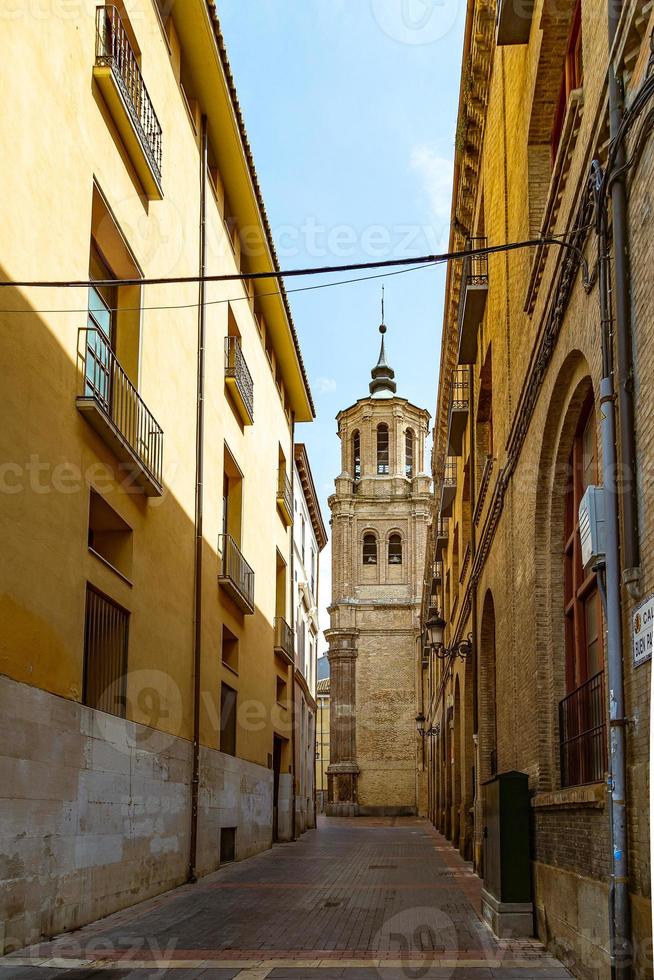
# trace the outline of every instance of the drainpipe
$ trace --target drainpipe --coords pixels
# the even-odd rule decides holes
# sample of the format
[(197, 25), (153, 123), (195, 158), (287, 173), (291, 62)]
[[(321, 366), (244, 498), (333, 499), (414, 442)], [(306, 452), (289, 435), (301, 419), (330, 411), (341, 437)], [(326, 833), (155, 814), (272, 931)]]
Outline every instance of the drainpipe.
[[(597, 216), (599, 296), (601, 311), (601, 328), (603, 377), (600, 383), (600, 427), (602, 450), (602, 476), (606, 497), (606, 561), (604, 596), (607, 631), (607, 666), (606, 670), (609, 708), (609, 769), (608, 784), (610, 795), (611, 877), (609, 923), (611, 939), (611, 977), (615, 980), (626, 980), (631, 976), (630, 953), (630, 917), (628, 879), (628, 838), (626, 820), (626, 761), (620, 579), (619, 538), (619, 504), (617, 474), (615, 396), (613, 378), (613, 323), (611, 315), (607, 224), (608, 216), (602, 208)], [(599, 164), (596, 160), (592, 165), (597, 190), (602, 177)]]
[[(313, 781), (314, 787), (313, 795), (314, 813), (314, 825), (317, 829), (317, 781), (315, 777), (315, 773), (317, 730), (317, 724), (314, 723), (313, 767), (314, 771)], [(318, 542), (316, 539), (316, 592), (314, 597), (318, 614), (318, 625), (320, 622), (320, 607), (319, 603), (320, 585), (320, 558), (321, 550), (318, 546)], [(316, 645), (316, 657), (314, 665), (314, 683), (316, 707), (316, 722), (318, 708), (317, 685), (318, 681), (317, 676), (318, 640), (321, 637), (319, 632)], [(321, 759), (321, 789), (322, 787), (322, 757)], [(321, 738), (321, 751), (322, 749), (322, 736)], [(322, 723), (322, 712), (321, 714), (321, 725)]]
[[(295, 672), (296, 668), (295, 659), (295, 633), (293, 632), (294, 637), (293, 652), (293, 664), (291, 670), (291, 749), (292, 771), (291, 815), (292, 825), (292, 839), (296, 840), (296, 795), (295, 791), (296, 771), (296, 726), (295, 693)], [(295, 528), (294, 518), (291, 523), (290, 534), (290, 561), (291, 629), (295, 632), (295, 623), (294, 556)], [(295, 477), (295, 458), (294, 454), (295, 442), (295, 412), (291, 414), (291, 450), (290, 454), (292, 498), (294, 509)]]
[[(636, 466), (635, 423), (633, 393), (634, 376), (629, 246), (626, 179), (623, 172), (611, 185), (615, 312), (617, 344), (617, 386), (621, 483), (618, 491), (622, 507), (623, 527), (623, 562), (622, 581), (631, 597), (638, 598), (640, 594), (640, 568)], [(608, 78), (610, 137), (615, 140), (622, 124), (624, 112), (622, 81), (617, 77), (614, 61), (611, 56)], [(612, 0), (608, 5), (609, 52), (611, 52), (617, 32), (623, 0)], [(615, 169), (619, 172), (626, 162), (624, 144), (617, 147)]]
[[(474, 861), (476, 800), (479, 781), (478, 733), (479, 732), (478, 717), (479, 640), (478, 635), (477, 584), (473, 581), (471, 591), (471, 621), (473, 640), (472, 648), (473, 684), (472, 712), (473, 718), (473, 758), (474, 762), (472, 812), (472, 838), (470, 846)], [(476, 436), (475, 413), (474, 365), (469, 366), (469, 412), (470, 434), (470, 483), (471, 535), (471, 553), (470, 568), (474, 569), (476, 553), (476, 535), (475, 514), (477, 502), (476, 467)]]
[(191, 792), (191, 819), (188, 882), (196, 882), (200, 752), (200, 709), (201, 687), (202, 621), (203, 494), (204, 442), (205, 343), (206, 339), (205, 296), (206, 252), (206, 177), (208, 157), (207, 116), (203, 115), (201, 122), (200, 207), (199, 234), (198, 335), (196, 445), (195, 526), (194, 644), (193, 649), (194, 678), (193, 699), (193, 744)]

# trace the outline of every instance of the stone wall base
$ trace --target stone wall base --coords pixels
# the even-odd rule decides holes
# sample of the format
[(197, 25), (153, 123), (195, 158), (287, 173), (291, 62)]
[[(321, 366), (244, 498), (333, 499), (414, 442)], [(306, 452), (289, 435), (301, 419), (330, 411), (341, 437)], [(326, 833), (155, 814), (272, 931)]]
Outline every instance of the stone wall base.
[[(180, 885), (188, 879), (192, 750), (190, 742), (90, 708), (69, 700), (0, 676), (0, 786), (5, 787), (0, 804), (0, 952), (7, 952), (87, 923)], [(273, 771), (205, 747), (201, 748), (197, 872), (206, 875), (220, 866), (221, 828), (234, 828), (236, 861), (272, 846)], [(283, 831), (291, 838), (291, 775), (279, 784)]]
[(481, 895), (482, 914), (493, 933), (498, 938), (528, 938), (534, 936), (534, 920), (532, 903), (508, 903), (499, 901), (487, 890), (482, 888)]

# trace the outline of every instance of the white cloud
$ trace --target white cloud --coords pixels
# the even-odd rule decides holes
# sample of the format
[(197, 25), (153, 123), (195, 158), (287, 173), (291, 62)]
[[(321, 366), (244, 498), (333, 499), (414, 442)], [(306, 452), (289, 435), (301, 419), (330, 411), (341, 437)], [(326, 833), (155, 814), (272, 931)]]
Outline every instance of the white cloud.
[(326, 377), (318, 377), (315, 382), (314, 385), (319, 394), (324, 395), (336, 391), (337, 387), (337, 383), (335, 379)]
[(425, 145), (419, 145), (413, 149), (410, 161), (411, 167), (420, 176), (429, 205), (431, 223), (438, 228), (449, 225), (451, 210), (451, 203), (453, 172), (453, 160), (438, 153), (433, 146)]

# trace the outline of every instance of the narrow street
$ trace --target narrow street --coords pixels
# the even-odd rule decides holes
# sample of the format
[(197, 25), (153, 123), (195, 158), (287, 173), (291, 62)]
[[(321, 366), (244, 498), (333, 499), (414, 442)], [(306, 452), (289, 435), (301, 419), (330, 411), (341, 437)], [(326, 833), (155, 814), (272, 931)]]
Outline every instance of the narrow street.
[(277, 846), (251, 859), (225, 867), (192, 886), (184, 886), (48, 943), (26, 949), (0, 960), (0, 980), (53, 980), (62, 976), (81, 980), (99, 974), (112, 980), (151, 977), (181, 978), (301, 980), (421, 978), (554, 978), (571, 976), (536, 940), (496, 941), (479, 918), (480, 882), (445, 839), (424, 819), (320, 819), (319, 829), (306, 834), (296, 843)]

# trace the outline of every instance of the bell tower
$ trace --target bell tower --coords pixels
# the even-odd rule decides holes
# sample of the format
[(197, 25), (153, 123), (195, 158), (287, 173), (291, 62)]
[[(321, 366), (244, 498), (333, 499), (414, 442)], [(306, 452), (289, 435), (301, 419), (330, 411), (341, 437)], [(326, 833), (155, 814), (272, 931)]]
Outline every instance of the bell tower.
[(327, 814), (334, 815), (405, 815), (417, 813), (416, 760), (420, 748), (416, 725), (417, 685), (420, 665), (417, 641), (428, 522), (430, 518), (431, 481), (425, 470), (425, 444), (429, 428), (429, 413), (398, 396), (394, 372), (387, 360), (385, 345), (386, 328), (382, 298), (381, 346), (378, 361), (372, 369), (368, 395), (337, 414), (338, 434), (341, 441), (341, 471), (329, 502), (332, 524), (332, 597), (329, 628), (325, 634), (329, 644), (331, 703)]

